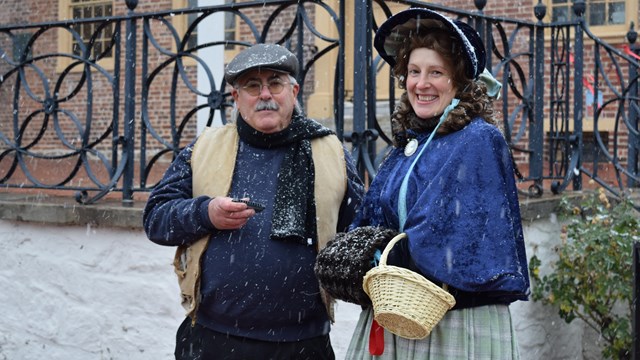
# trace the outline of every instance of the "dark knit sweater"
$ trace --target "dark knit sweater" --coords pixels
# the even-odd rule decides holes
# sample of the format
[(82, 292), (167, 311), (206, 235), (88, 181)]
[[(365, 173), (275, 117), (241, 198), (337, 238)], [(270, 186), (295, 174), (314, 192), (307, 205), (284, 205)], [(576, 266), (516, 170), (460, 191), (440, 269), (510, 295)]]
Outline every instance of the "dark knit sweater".
[[(318, 283), (313, 272), (313, 265), (316, 254), (315, 246), (268, 239), (278, 174), (284, 154), (284, 149), (259, 149), (240, 142), (230, 196), (248, 197), (265, 205), (266, 209), (252, 218), (242, 229), (234, 231), (219, 231), (214, 229), (207, 217), (208, 197), (191, 198), (191, 170), (190, 166), (191, 146), (184, 150), (174, 162), (152, 194), (145, 209), (145, 227), (150, 240), (163, 245), (176, 245), (195, 240), (209, 233), (212, 237), (202, 261), (203, 271), (201, 286), (202, 299), (197, 317), (199, 323), (214, 330), (234, 335), (270, 341), (293, 341), (329, 333), (329, 323), (325, 308), (319, 296)], [(362, 187), (347, 153), (348, 188), (341, 209), (339, 231), (344, 230), (352, 220), (362, 195)]]
[(298, 242), (287, 242), (270, 239), (270, 220), (273, 213), (278, 173), (285, 151), (282, 147), (270, 150), (253, 148), (242, 142), (237, 157), (230, 196), (237, 197), (248, 197), (265, 205), (266, 209), (257, 214), (240, 230), (218, 232), (212, 236), (202, 262), (203, 277), (201, 283), (202, 300), (197, 317), (200, 324), (219, 332), (263, 340), (290, 341), (319, 336), (329, 331), (329, 320), (319, 294), (318, 282), (315, 278), (312, 265), (316, 255), (315, 246), (302, 245)]

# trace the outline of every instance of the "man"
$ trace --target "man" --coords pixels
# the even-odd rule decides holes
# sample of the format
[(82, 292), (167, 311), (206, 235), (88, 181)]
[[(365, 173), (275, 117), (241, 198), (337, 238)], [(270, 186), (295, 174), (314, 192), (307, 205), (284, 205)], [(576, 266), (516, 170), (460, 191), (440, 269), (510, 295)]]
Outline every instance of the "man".
[(150, 196), (144, 212), (144, 226), (149, 240), (162, 245), (178, 246), (174, 262), (188, 316), (177, 331), (176, 359), (335, 359), (329, 336), (332, 300), (321, 291), (312, 269), (317, 253), (337, 231), (344, 231), (353, 219), (362, 197), (363, 186), (355, 171), (351, 158), (333, 132), (302, 114), (296, 100), (299, 88), (295, 78), (299, 66), (296, 57), (285, 48), (272, 44), (257, 44), (239, 53), (225, 68), (225, 80), (231, 85), (237, 112), (234, 122), (218, 128), (208, 128), (176, 158)]

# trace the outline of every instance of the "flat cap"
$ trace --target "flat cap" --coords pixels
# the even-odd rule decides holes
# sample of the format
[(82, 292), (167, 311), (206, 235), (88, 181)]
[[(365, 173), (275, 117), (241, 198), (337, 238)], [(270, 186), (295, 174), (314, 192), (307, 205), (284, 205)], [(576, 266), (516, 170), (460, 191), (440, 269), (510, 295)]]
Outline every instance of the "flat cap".
[(298, 61), (295, 55), (284, 47), (276, 44), (255, 44), (236, 55), (226, 67), (225, 72), (225, 79), (228, 84), (234, 84), (238, 77), (247, 71), (254, 69), (265, 69), (284, 72), (296, 77), (298, 70)]

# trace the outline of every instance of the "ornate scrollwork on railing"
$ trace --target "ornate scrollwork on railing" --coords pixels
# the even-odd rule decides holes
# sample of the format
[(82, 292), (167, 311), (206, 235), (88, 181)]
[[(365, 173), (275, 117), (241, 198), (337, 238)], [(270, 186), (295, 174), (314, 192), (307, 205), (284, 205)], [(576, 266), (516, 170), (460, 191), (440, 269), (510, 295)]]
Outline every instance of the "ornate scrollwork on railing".
[[(574, 152), (577, 148), (575, 143), (578, 139), (570, 132), (570, 117), (572, 112), (570, 95), (572, 65), (570, 49), (571, 47), (569, 34), (571, 30), (571, 25), (551, 28), (550, 41), (550, 66), (549, 117), (548, 142), (549, 146), (547, 174), (544, 178), (552, 180), (551, 190), (555, 195), (566, 188), (575, 175), (574, 171), (569, 171), (572, 165), (575, 165), (578, 159)], [(563, 179), (562, 183), (557, 179)], [(571, 165), (569, 160), (573, 160)]]
[[(100, 63), (113, 54), (120, 54), (120, 21), (95, 21), (95, 32), (86, 44), (70, 22), (34, 27), (25, 26), (0, 31), (0, 52), (2, 56), (0, 83), (0, 92), (5, 100), (9, 100), (12, 93), (13, 100), (4, 104), (12, 110), (2, 113), (0, 124), (0, 182), (4, 187), (61, 190), (78, 190), (78, 200), (86, 204), (95, 201), (114, 189), (122, 172), (122, 166), (118, 166), (117, 157), (107, 154), (115, 151), (117, 145), (108, 139), (118, 137), (116, 122), (119, 104), (119, 92), (117, 75), (104, 68)], [(76, 44), (75, 51), (69, 53), (50, 51), (51, 38), (67, 36)], [(94, 97), (96, 87), (111, 89), (110, 95), (99, 100)], [(96, 40), (99, 36), (105, 39), (98, 48)], [(95, 196), (88, 196), (89, 191), (95, 192)]]
[(628, 189), (640, 186), (640, 175), (638, 171), (638, 151), (640, 147), (640, 137), (638, 124), (640, 96), (638, 90), (640, 63), (639, 51), (627, 45), (623, 46), (623, 50), (601, 41), (586, 27), (585, 32), (594, 49), (593, 54), (595, 67), (592, 74), (585, 76), (585, 81), (591, 94), (591, 102), (584, 105), (592, 109), (594, 151), (591, 161), (583, 161), (578, 169), (614, 195), (621, 196)]
[[(140, 190), (153, 187), (151, 175), (163, 157), (173, 157), (193, 139), (197, 113), (203, 111), (207, 113), (207, 126), (212, 126), (217, 111), (222, 124), (229, 119), (227, 112), (234, 106), (231, 94), (223, 78), (216, 78), (213, 70), (199, 52), (227, 47), (241, 49), (260, 42), (277, 43), (287, 47), (298, 56), (300, 72), (297, 81), (302, 85), (298, 96), (302, 107), (305, 103), (305, 84), (314, 82), (313, 65), (334, 50), (338, 51), (334, 84), (342, 84), (334, 88), (334, 104), (344, 103), (344, 35), (340, 16), (323, 2), (309, 1), (269, 1), (261, 3), (259, 7), (254, 3), (240, 3), (228, 6), (205, 7), (194, 9), (185, 9), (143, 18), (143, 37), (142, 58), (143, 64), (141, 100), (142, 128), (141, 169)], [(221, 15), (232, 16), (239, 29), (246, 29), (240, 38), (195, 44), (190, 44), (189, 39), (199, 25)], [(333, 22), (338, 38), (324, 34), (315, 25), (312, 19), (318, 12), (325, 12)], [(199, 13), (182, 37), (170, 20), (172, 16), (182, 15)], [(158, 89), (167, 88), (167, 80), (171, 89), (167, 100), (169, 112), (167, 121), (161, 118), (167, 115), (166, 110), (151, 103), (158, 101)], [(343, 132), (343, 106), (336, 106), (334, 126), (340, 137)], [(196, 87), (194, 70), (196, 66), (204, 74), (199, 77)], [(191, 106), (180, 106), (186, 97), (193, 99)], [(161, 37), (168, 32), (172, 41), (163, 43)], [(265, 17), (255, 16), (256, 7)], [(169, 76), (162, 76), (163, 72), (169, 72)], [(206, 101), (196, 101), (197, 97)], [(150, 161), (145, 160), (150, 155)]]
[[(486, 42), (488, 68), (503, 84), (501, 99), (494, 104), (516, 161), (524, 196), (541, 196), (545, 182), (553, 194), (565, 191), (572, 183), (575, 190), (581, 190), (583, 175), (618, 196), (640, 185), (638, 174), (640, 147), (638, 77), (640, 56), (632, 23), (627, 45), (613, 47), (591, 34), (582, 17), (584, 1), (575, 1), (575, 20), (559, 23), (543, 23), (547, 8), (540, 0), (533, 8), (537, 23), (485, 15), (486, 1), (475, 1), (476, 10), (453, 9), (420, 1), (340, 1), (338, 11), (320, 0), (267, 0), (149, 13), (135, 13), (138, 1), (126, 1), (128, 15), (27, 25), (0, 26), (0, 96), (8, 111), (0, 113), (0, 187), (74, 191), (79, 203), (93, 203), (113, 192), (122, 192), (123, 203), (129, 204), (135, 194), (149, 192), (178, 152), (195, 139), (199, 127), (228, 121), (233, 104), (230, 89), (220, 74), (224, 65), (212, 63), (208, 51), (234, 47), (235, 51), (259, 42), (279, 43), (291, 49), (300, 59), (300, 105), (307, 106), (318, 81), (333, 82), (327, 87), (333, 90), (333, 125), (339, 137), (350, 142), (361, 174), (371, 180), (391, 145), (390, 115), (395, 108), (396, 82), (388, 77), (388, 67), (373, 51), (371, 41), (378, 24), (402, 7), (427, 7), (474, 25)], [(234, 38), (194, 42), (198, 29), (225, 16), (232, 17), (239, 31)], [(346, 55), (345, 6), (353, 6), (353, 40), (358, 43)], [(353, 60), (353, 74), (345, 73), (345, 59)], [(69, 50), (58, 49), (58, 39), (67, 39)], [(329, 60), (336, 70), (319, 74)], [(350, 90), (344, 81), (353, 75), (355, 79)], [(90, 25), (91, 35), (78, 30), (84, 25)], [(190, 17), (179, 26), (174, 19)], [(352, 104), (353, 118), (344, 112)], [(317, 22), (319, 14), (330, 21)]]
[[(534, 103), (535, 98), (532, 77), (535, 59), (533, 50), (534, 24), (513, 19), (502, 19), (484, 15), (480, 12), (465, 11), (416, 1), (397, 1), (410, 7), (423, 7), (442, 12), (453, 18), (468, 22), (476, 27), (485, 41), (488, 51), (488, 69), (504, 84), (500, 98), (494, 105), (500, 118), (505, 135), (515, 156), (525, 158), (538, 149), (531, 149), (526, 142), (529, 136), (528, 125), (533, 121)], [(371, 111), (367, 112), (368, 129), (375, 129), (382, 140), (382, 150), (372, 152), (371, 141), (361, 141), (367, 138), (363, 132), (352, 137), (359, 140), (357, 145), (364, 148), (357, 150), (358, 155), (368, 157), (366, 164), (372, 164), (373, 170), (367, 172), (375, 177), (375, 169), (389, 149), (392, 135), (389, 131), (390, 127), (386, 122), (395, 107), (395, 79), (390, 78), (388, 88), (389, 98), (384, 100), (389, 104), (384, 107), (390, 110), (388, 114)], [(376, 88), (379, 76), (387, 76), (383, 69), (388, 69), (388, 65), (382, 62), (378, 55), (372, 61), (371, 76), (368, 80), (369, 88)], [(375, 1), (375, 5), (386, 18), (393, 14), (388, 4), (382, 1)], [(541, 189), (536, 181), (525, 194), (532, 196), (541, 196)], [(521, 182), (533, 180), (538, 181), (542, 175), (529, 173), (528, 177), (521, 178)], [(377, 28), (377, 23), (385, 20), (373, 17), (371, 28)], [(487, 2), (476, 2), (480, 11)], [(370, 106), (368, 110), (375, 110), (379, 108)]]
[[(488, 65), (490, 71), (503, 85), (500, 96), (494, 103), (494, 107), (500, 117), (505, 137), (515, 158), (527, 158), (540, 149), (534, 147), (527, 141), (530, 134), (528, 125), (535, 121), (534, 115), (536, 98), (533, 73), (535, 72), (535, 28), (532, 24), (523, 22), (499, 21), (487, 17), (485, 21), (490, 36), (487, 41), (495, 60)], [(520, 170), (520, 165), (514, 160), (516, 174), (521, 183), (532, 182), (525, 190), (520, 190), (521, 194), (533, 197), (538, 197), (542, 195), (542, 188), (539, 182), (540, 176), (532, 171), (528, 171), (528, 176), (524, 176)]]

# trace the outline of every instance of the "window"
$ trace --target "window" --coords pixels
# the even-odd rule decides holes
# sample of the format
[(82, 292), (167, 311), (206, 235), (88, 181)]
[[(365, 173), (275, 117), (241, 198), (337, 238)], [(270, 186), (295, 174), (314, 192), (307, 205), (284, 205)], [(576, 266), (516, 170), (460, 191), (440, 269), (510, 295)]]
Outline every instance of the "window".
[[(112, 40), (114, 28), (112, 23), (100, 29), (100, 23), (75, 23), (69, 27), (78, 33), (82, 40), (84, 46), (88, 46), (91, 39), (95, 36), (93, 46), (89, 55), (90, 59), (98, 59), (101, 65), (107, 68), (113, 68), (113, 63), (114, 49), (109, 47)], [(113, 15), (113, 0), (59, 0), (59, 18), (65, 20), (74, 20), (107, 17)], [(80, 41), (76, 38), (67, 30), (60, 30), (59, 43), (59, 50), (63, 53), (71, 53), (78, 56), (82, 55), (82, 47)], [(68, 58), (61, 58), (58, 63), (58, 70), (64, 69), (72, 60)], [(78, 71), (81, 69), (77, 67), (73, 71)]]
[[(227, 41), (233, 41), (237, 39), (237, 17), (234, 13), (228, 12), (224, 12), (224, 39)], [(183, 16), (175, 16), (172, 23), (178, 32), (184, 34), (189, 26), (202, 14), (199, 13), (194, 13)], [(194, 8), (200, 6), (207, 6), (208, 2), (204, 2), (196, 0), (173, 0), (172, 3), (173, 9)], [(225, 59), (234, 57), (236, 53), (236, 48), (234, 44), (229, 44), (227, 43), (224, 48), (225, 50)], [(192, 48), (196, 46), (198, 42), (197, 31), (194, 30), (190, 35), (188, 40), (187, 48)], [(224, 0), (224, 4), (227, 5), (236, 3), (236, 0)], [(185, 63), (192, 64), (188, 58)]]
[[(638, 23), (637, 19), (638, 9), (638, 0), (585, 0), (585, 12), (584, 16), (591, 29), (599, 36), (607, 37), (607, 36), (619, 38), (619, 41), (624, 41), (624, 35), (620, 36), (621, 33), (624, 34), (629, 30), (631, 22)], [(550, 0), (548, 4), (550, 9), (548, 21), (554, 22), (559, 21), (568, 21), (576, 18), (573, 10), (573, 6), (574, 0)]]
[[(625, 24), (625, 0), (586, 0), (586, 13), (585, 15), (590, 26), (611, 25)], [(567, 0), (552, 0), (552, 21), (567, 21), (576, 17), (572, 9), (573, 1)]]
[[(190, 48), (196, 47), (198, 42), (197, 33), (197, 26), (191, 33), (187, 41), (187, 49)], [(188, 26), (192, 26), (190, 25), (196, 20), (200, 13), (189, 13), (187, 18)], [(198, 8), (198, 0), (187, 0), (187, 8)]]
[[(15, 39), (13, 43), (13, 61), (18, 62), (21, 60), (20, 57), (23, 53), (27, 47), (27, 44), (33, 35), (33, 33), (20, 33), (15, 35)], [(24, 59), (28, 59), (32, 58), (31, 50), (29, 52)]]
[[(603, 162), (603, 157), (599, 145), (596, 140), (594, 131), (583, 131), (583, 143), (582, 162), (594, 162), (596, 154), (600, 154), (599, 161)], [(600, 131), (599, 134), (605, 149), (611, 150), (608, 148), (609, 143), (609, 131)]]
[[(236, 17), (233, 13), (225, 12), (225, 20), (224, 18), (225, 25), (224, 29), (225, 41), (236, 40), (236, 22), (235, 24)], [(183, 34), (186, 30), (197, 18), (201, 14), (197, 13), (190, 13), (186, 18), (186, 24), (182, 23), (182, 25), (179, 20), (173, 24), (177, 27), (182, 27)], [(187, 0), (175, 1), (173, 3), (174, 8), (198, 8), (198, 0)], [(197, 33), (197, 29), (193, 29), (195, 30), (190, 34), (187, 45), (187, 48), (192, 48), (196, 46), (198, 42)], [(234, 50), (234, 45), (232, 44), (227, 44), (224, 50)], [(235, 3), (235, 0), (225, 0), (225, 5)]]
[[(226, 11), (225, 16), (225, 41), (232, 41), (236, 40), (236, 18), (235, 14)], [(225, 50), (234, 50), (236, 45), (227, 43), (225, 46)], [(235, 0), (225, 0), (225, 4), (230, 4), (235, 3)]]
[[(113, 6), (111, 1), (97, 0), (71, 0), (69, 5), (73, 20), (81, 19), (96, 18), (113, 15)], [(96, 39), (90, 57), (95, 58), (99, 56), (109, 57), (113, 57), (113, 48), (106, 53), (102, 54), (109, 46), (113, 32), (113, 25), (109, 25), (102, 30)], [(71, 26), (71, 28), (80, 34), (85, 44), (88, 44), (91, 38), (99, 28), (99, 24), (95, 23), (78, 23)], [(82, 55), (82, 48), (76, 39), (72, 37), (72, 51), (74, 55)]]

